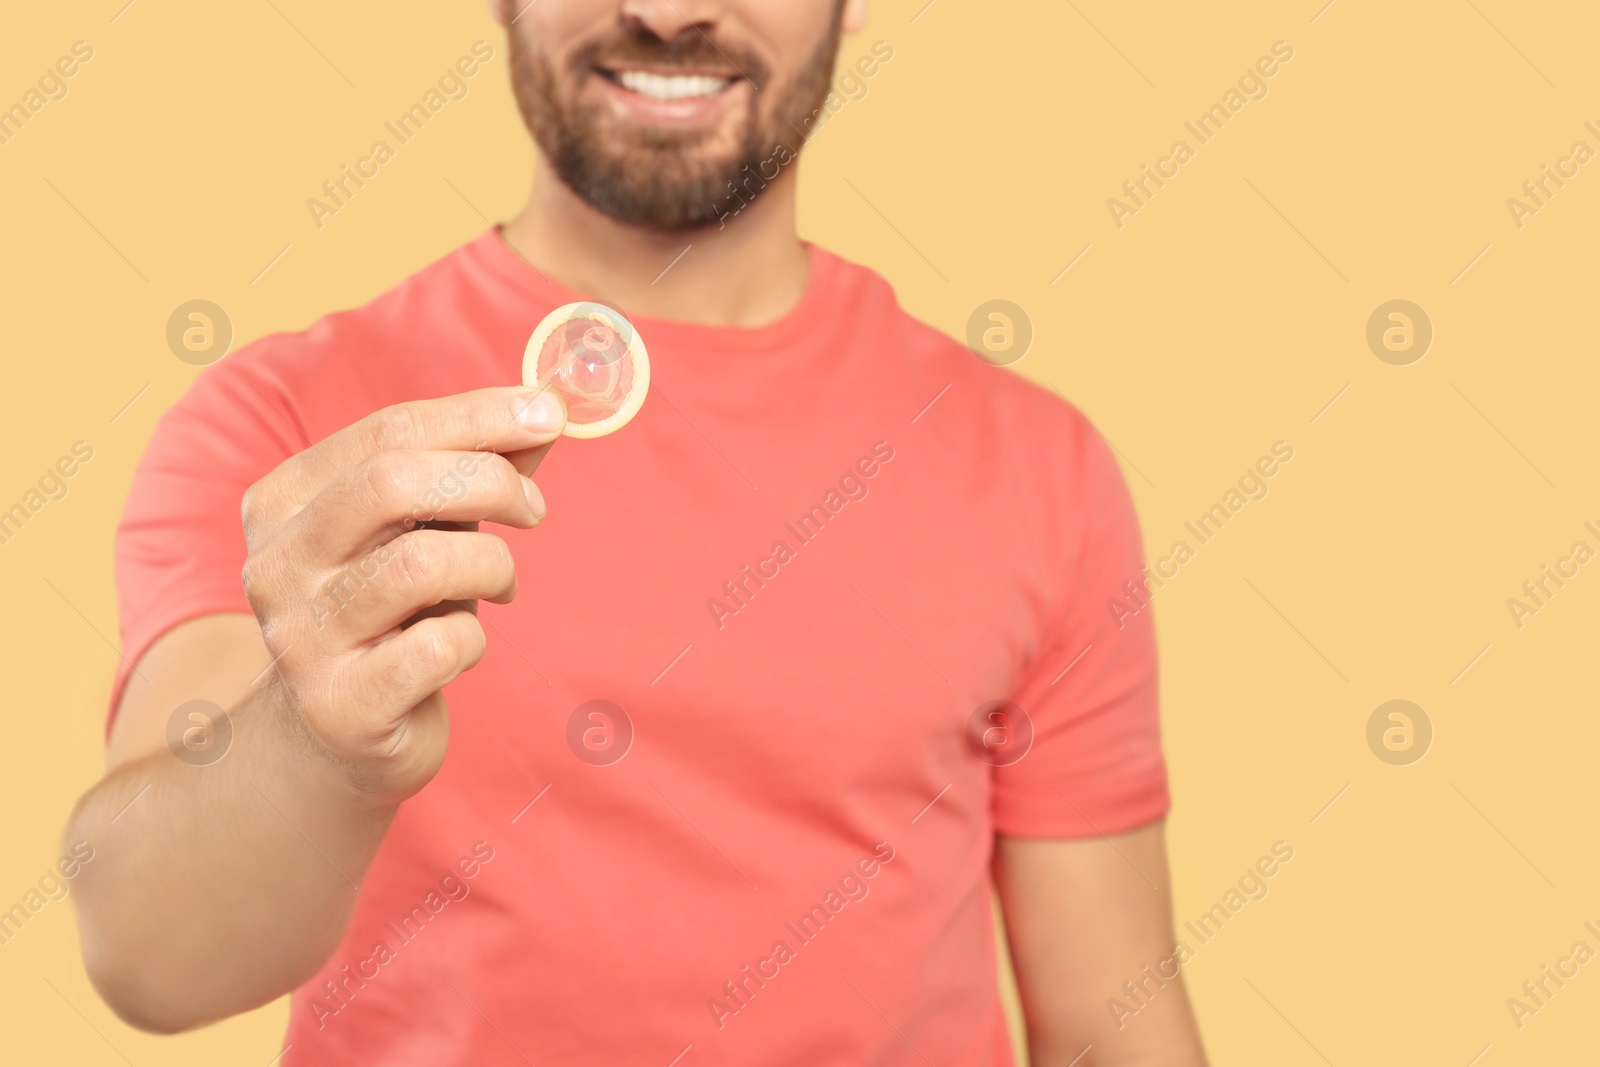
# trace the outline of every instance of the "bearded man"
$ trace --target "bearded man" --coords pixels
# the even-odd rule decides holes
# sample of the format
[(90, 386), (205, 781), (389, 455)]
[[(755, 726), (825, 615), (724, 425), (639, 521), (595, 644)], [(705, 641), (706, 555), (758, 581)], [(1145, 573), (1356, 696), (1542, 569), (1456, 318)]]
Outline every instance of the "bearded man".
[[(367, 305), (249, 346), (208, 369), (163, 420), (137, 473), (116, 545), (125, 664), (112, 692), (107, 774), (78, 805), (67, 833), (96, 847), (76, 891), (89, 975), (120, 1016), (149, 1031), (178, 1032), (291, 995), (285, 1065), (1010, 1064), (991, 900), (997, 887), (1035, 1064), (1195, 1066), (1204, 1060), (1178, 968), (1162, 824), (1170, 803), (1158, 729), (1156, 661), (1150, 612), (1114, 616), (1105, 605), (1144, 578), (1136, 515), (1110, 449), (1076, 409), (906, 315), (879, 276), (798, 238), (795, 159), (828, 110), (841, 37), (866, 25), (864, 0), (498, 0), (518, 102), (539, 154), (527, 207)], [(552, 446), (570, 418), (556, 392), (520, 385), (526, 340), (551, 310), (584, 299), (621, 311), (649, 348), (650, 399), (619, 433)], [(880, 45), (851, 67), (864, 76), (894, 54)]]

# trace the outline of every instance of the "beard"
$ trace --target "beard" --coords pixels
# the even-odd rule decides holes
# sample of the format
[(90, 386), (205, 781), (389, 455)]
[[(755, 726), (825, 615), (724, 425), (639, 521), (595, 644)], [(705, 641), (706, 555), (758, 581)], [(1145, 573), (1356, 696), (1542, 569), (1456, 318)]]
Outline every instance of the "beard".
[[(508, 36), (513, 88), (524, 122), (560, 181), (591, 206), (619, 222), (653, 230), (676, 231), (697, 228), (718, 220), (745, 168), (757, 169), (782, 146), (793, 156), (805, 138), (802, 124), (813, 120), (828, 94), (841, 32), (840, 3), (825, 35), (787, 85), (774, 86), (762, 58), (732, 42), (715, 43), (701, 32), (686, 31), (668, 42), (637, 26), (584, 45), (564, 67), (531, 47), (513, 27)], [(582, 100), (580, 91), (588, 78), (603, 77), (595, 67), (622, 68), (633, 64), (671, 69), (723, 71), (731, 64), (751, 85), (743, 113), (704, 129), (639, 126), (617, 118), (603, 102)]]

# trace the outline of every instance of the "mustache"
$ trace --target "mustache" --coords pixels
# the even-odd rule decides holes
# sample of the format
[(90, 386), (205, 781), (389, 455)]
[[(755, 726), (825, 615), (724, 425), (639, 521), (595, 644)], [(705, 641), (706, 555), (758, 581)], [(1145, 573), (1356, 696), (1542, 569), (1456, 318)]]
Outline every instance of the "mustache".
[(760, 57), (730, 41), (717, 42), (705, 32), (694, 29), (686, 30), (670, 40), (665, 40), (644, 28), (635, 26), (589, 43), (577, 51), (572, 60), (574, 73), (581, 75), (596, 67), (615, 69), (637, 65), (665, 69), (677, 68), (730, 77), (743, 77), (759, 89), (767, 82), (767, 71)]

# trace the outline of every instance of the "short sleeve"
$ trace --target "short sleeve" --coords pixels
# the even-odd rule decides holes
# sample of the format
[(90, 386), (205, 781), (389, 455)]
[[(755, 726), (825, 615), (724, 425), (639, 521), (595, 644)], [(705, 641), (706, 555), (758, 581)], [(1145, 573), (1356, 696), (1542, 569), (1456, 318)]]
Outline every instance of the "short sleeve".
[(302, 436), (268, 371), (255, 360), (263, 341), (208, 368), (181, 399), (163, 416), (136, 470), (116, 536), (115, 563), (122, 656), (111, 695), (107, 724), (118, 706), (134, 665), (159, 636), (181, 623), (203, 615), (251, 611), (242, 587), (241, 570), (247, 555), (240, 509), (246, 489), (288, 456), (303, 449)]
[(1157, 658), (1149, 596), (1137, 517), (1126, 483), (1106, 442), (1074, 411), (1081, 424), (1067, 459), (1054, 470), (1049, 495), (1063, 516), (1052, 530), (1066, 579), (1012, 700), (1025, 712), (1034, 732), (1031, 746), (1017, 762), (993, 769), (992, 813), (997, 832), (1016, 836), (1078, 837), (1132, 830), (1161, 818), (1171, 806), (1159, 734)]

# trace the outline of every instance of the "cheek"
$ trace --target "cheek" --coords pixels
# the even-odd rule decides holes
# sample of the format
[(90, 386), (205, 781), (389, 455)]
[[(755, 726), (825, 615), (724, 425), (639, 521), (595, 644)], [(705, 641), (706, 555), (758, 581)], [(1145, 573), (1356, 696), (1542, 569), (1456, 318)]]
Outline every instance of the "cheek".
[(581, 84), (564, 73), (575, 69), (576, 57), (573, 46), (558, 43), (572, 40), (573, 31), (561, 26), (548, 27), (534, 22), (535, 14), (543, 10), (547, 13), (564, 5), (534, 3), (511, 30), (506, 54), (514, 89), (523, 100), (524, 105), (537, 101), (543, 110), (569, 107)]
[[(790, 84), (804, 76), (819, 58), (818, 54), (833, 32), (835, 3), (798, 3), (793, 0), (753, 0), (740, 6), (747, 12), (742, 26), (729, 32), (745, 41), (769, 63), (778, 75), (772, 81)], [(825, 78), (831, 73), (834, 57), (830, 49), (823, 58), (826, 65), (822, 73)]]
[(584, 8), (598, 5), (579, 3), (562, 3), (558, 4), (530, 3), (526, 0), (506, 0), (507, 18), (516, 20), (509, 28), (509, 41), (524, 54), (539, 54), (547, 59), (570, 60), (582, 42), (606, 31), (606, 26), (593, 12), (586, 12)]

